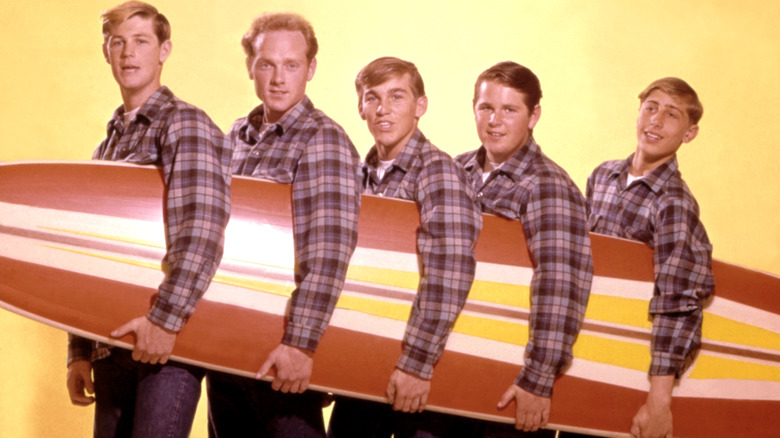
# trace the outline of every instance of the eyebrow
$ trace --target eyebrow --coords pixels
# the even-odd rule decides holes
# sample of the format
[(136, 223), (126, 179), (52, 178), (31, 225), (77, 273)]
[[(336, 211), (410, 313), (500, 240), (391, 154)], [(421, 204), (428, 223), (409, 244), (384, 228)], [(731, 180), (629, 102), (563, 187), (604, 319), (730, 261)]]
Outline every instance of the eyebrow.
[[(675, 105), (670, 104), (666, 104), (662, 106), (665, 108), (671, 108), (680, 112), (683, 113), (683, 110), (677, 106)], [(644, 102), (650, 102), (655, 104), (659, 106), (661, 106), (661, 104), (657, 101), (652, 99), (648, 99)]]

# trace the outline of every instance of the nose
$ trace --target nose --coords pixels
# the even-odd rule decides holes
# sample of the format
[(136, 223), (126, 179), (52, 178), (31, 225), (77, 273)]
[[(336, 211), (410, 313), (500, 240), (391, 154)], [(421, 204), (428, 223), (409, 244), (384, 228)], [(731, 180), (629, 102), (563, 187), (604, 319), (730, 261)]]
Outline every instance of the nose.
[(277, 85), (284, 84), (285, 80), (282, 68), (274, 68), (274, 70), (273, 74), (271, 78), (272, 84)]
[(500, 124), (501, 123), (501, 119), (498, 111), (492, 111), (490, 115), (488, 121), (491, 126), (495, 126)]
[(655, 126), (660, 127), (663, 125), (663, 121), (662, 112), (658, 111), (651, 115), (650, 120), (651, 125)]
[(131, 41), (127, 41), (122, 47), (122, 50), (121, 55), (123, 58), (132, 57), (134, 56), (135, 50), (135, 46)]
[(389, 112), (383, 102), (380, 101), (376, 108), (376, 114), (381, 115), (387, 114)]

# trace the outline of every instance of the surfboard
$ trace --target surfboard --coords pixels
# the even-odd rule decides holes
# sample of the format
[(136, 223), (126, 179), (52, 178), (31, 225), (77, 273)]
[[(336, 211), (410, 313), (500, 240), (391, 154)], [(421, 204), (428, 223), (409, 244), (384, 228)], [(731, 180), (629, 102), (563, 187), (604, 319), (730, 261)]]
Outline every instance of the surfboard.
[[(109, 339), (110, 330), (147, 311), (162, 276), (160, 263), (165, 249), (162, 219), (163, 180), (158, 168), (103, 162), (41, 162), (0, 164), (0, 307), (73, 333), (128, 348), (133, 338)], [(286, 304), (295, 284), (289, 185), (236, 177), (232, 187), (233, 204), (222, 265), (191, 319), (179, 335), (173, 355), (179, 360), (251, 377), (282, 337)], [(780, 277), (715, 260), (716, 295), (705, 307), (702, 350), (674, 393), (673, 410), (675, 435), (685, 437), (739, 436), (776, 437), (780, 407)], [(627, 436), (633, 416), (644, 401), (649, 384), (647, 377), (651, 321), (647, 311), (653, 288), (652, 252), (640, 243), (593, 234), (594, 280), (583, 329), (574, 347), (575, 360), (555, 384), (549, 428), (606, 436)], [(401, 350), (401, 341), (419, 278), (414, 238), (420, 215), (412, 202), (364, 195), (359, 220), (359, 240), (336, 311), (316, 353), (311, 388), (382, 401), (386, 384)], [(520, 224), (486, 214), (477, 246), (478, 269), (470, 296), (435, 370), (428, 409), (496, 421), (513, 422), (514, 409), (497, 410), (496, 404), (521, 367), (528, 330), (532, 266)]]

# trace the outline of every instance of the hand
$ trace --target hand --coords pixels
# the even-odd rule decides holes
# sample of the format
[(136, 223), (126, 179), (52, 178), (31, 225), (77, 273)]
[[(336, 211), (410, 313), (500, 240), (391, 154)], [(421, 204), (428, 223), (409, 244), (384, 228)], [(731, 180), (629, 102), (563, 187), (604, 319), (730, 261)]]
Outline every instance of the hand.
[(406, 412), (421, 412), (424, 410), (430, 390), (430, 380), (425, 380), (404, 372), (399, 369), (395, 369), (390, 378), (386, 392), (388, 402), (392, 404), (394, 410)]
[(539, 396), (526, 391), (516, 385), (511, 385), (503, 395), (498, 404), (498, 409), (504, 409), (513, 399), (516, 403), (515, 428), (526, 432), (535, 431), (547, 425), (549, 417), (551, 402), (551, 398)]
[(136, 343), (132, 354), (132, 358), (143, 363), (158, 364), (165, 364), (168, 360), (175, 344), (177, 334), (161, 327), (153, 323), (144, 316), (132, 320), (112, 332), (111, 336), (117, 338), (122, 337), (132, 332), (136, 333)]
[(94, 396), (89, 396), (86, 394), (94, 394), (94, 383), (91, 376), (92, 365), (90, 361), (86, 360), (78, 360), (73, 362), (69, 366), (66, 381), (67, 386), (71, 401), (74, 405), (81, 406), (87, 406), (95, 402)]
[(632, 436), (638, 438), (671, 438), (673, 425), (671, 407), (672, 390), (674, 382), (674, 375), (670, 376), (651, 376), (651, 385), (646, 403), (639, 409), (633, 420), (631, 431)]
[(302, 393), (307, 389), (313, 368), (313, 358), (311, 352), (291, 346), (280, 344), (270, 354), (256, 375), (256, 378), (259, 379), (267, 375), (271, 368), (275, 367), (276, 371), (272, 386), (273, 389), (285, 393)]

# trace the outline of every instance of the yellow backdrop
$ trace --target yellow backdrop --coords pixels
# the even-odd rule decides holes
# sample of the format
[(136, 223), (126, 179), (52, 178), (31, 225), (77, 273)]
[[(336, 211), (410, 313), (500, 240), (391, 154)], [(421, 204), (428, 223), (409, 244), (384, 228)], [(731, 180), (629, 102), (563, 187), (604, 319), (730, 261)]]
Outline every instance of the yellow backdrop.
[[(267, 10), (290, 10), (304, 14), (314, 25), (321, 45), (317, 72), (308, 89), (311, 99), (345, 127), (362, 154), (369, 150), (370, 137), (357, 112), (353, 80), (359, 68), (378, 56), (391, 55), (414, 61), (424, 77), (430, 104), (420, 126), (433, 143), (454, 155), (478, 146), (470, 104), (475, 76), (495, 62), (510, 59), (530, 67), (541, 78), (543, 115), (534, 135), (546, 153), (567, 170), (582, 189), (589, 172), (603, 160), (626, 157), (634, 149), (637, 94), (653, 79), (674, 74), (690, 82), (699, 93), (705, 109), (699, 137), (680, 151), (683, 175), (700, 202), (703, 220), (714, 244), (716, 258), (780, 274), (780, 176), (776, 150), (777, 113), (780, 106), (780, 3), (757, 0), (734, 0), (629, 2), (614, 0), (570, 1), (494, 0), (451, 2), (399, 0), (389, 3), (362, 1), (265, 1), (161, 0), (154, 3), (173, 23), (173, 51), (163, 71), (163, 81), (180, 97), (205, 109), (224, 130), (257, 104), (238, 41), (253, 17)], [(37, 0), (33, 2), (4, 1), (0, 6), (0, 52), (3, 65), (0, 81), (0, 161), (41, 159), (86, 160), (105, 133), (105, 124), (120, 101), (119, 91), (102, 56), (99, 13), (116, 2)], [(70, 406), (65, 386), (65, 333), (0, 310), (0, 436), (39, 437), (90, 437), (92, 409)], [(204, 409), (200, 409), (193, 436), (206, 437)]]

